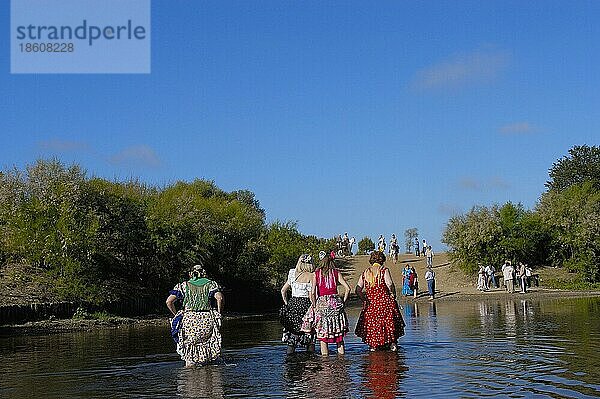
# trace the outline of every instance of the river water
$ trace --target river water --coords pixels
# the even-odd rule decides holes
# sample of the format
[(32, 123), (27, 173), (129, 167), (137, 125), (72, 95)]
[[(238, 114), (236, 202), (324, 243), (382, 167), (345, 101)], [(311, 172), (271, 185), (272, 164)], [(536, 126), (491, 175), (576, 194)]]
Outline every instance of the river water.
[[(197, 369), (185, 369), (174, 350), (167, 326), (131, 326), (77, 333), (0, 338), (0, 398), (7, 398), (209, 398), (233, 397), (244, 398), (324, 398), (479, 397), (584, 398), (600, 396), (600, 298), (584, 298), (527, 300), (515, 299), (483, 301), (442, 301), (435, 303), (402, 303), (407, 333), (401, 338), (398, 352), (370, 352), (351, 332), (347, 338), (347, 352), (345, 356), (330, 355), (327, 359), (303, 353), (285, 357), (285, 348), (280, 341), (280, 327), (274, 317), (228, 320), (223, 325), (224, 360), (217, 364)], [(360, 309), (350, 308), (348, 312), (353, 329)]]

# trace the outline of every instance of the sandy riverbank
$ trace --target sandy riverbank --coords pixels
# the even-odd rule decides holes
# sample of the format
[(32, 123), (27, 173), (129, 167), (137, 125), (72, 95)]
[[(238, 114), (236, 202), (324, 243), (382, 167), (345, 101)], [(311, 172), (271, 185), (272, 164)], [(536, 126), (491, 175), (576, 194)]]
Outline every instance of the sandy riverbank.
[[(469, 301), (474, 300), (506, 298), (512, 297), (516, 298), (563, 297), (600, 296), (600, 291), (573, 291), (544, 288), (542, 283), (540, 287), (531, 287), (525, 295), (518, 292), (512, 294), (508, 293), (502, 288), (497, 288), (484, 292), (476, 290), (476, 277), (467, 276), (457, 267), (453, 266), (445, 252), (435, 256), (433, 260), (433, 268), (436, 274), (436, 300), (465, 300)], [(424, 257), (417, 257), (411, 254), (401, 254), (396, 265), (389, 257), (385, 264), (390, 270), (397, 289), (398, 299), (402, 301), (428, 301), (427, 286), (424, 277), (426, 269), (426, 262)], [(339, 261), (342, 270), (349, 284), (354, 287), (360, 276), (368, 265), (368, 255), (356, 255)], [(417, 298), (401, 296), (402, 282), (402, 270), (406, 264), (414, 266), (419, 279), (420, 287)], [(555, 273), (561, 273), (557, 269)]]

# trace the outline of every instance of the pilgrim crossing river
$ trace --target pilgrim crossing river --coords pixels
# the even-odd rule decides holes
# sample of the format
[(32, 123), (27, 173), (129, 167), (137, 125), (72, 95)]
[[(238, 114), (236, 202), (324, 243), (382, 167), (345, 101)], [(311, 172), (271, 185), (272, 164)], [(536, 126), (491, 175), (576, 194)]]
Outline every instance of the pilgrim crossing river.
[(275, 316), (269, 316), (226, 320), (223, 325), (223, 358), (215, 364), (188, 370), (176, 354), (165, 317), (165, 325), (127, 326), (76, 333), (0, 337), (0, 398), (203, 398), (344, 398), (459, 397), (588, 398), (600, 396), (600, 298), (529, 299), (512, 297), (504, 299), (473, 301), (444, 300), (432, 302), (401, 302), (406, 328), (397, 352), (371, 352), (352, 332), (361, 308), (352, 305), (348, 310), (352, 330), (347, 337), (347, 352), (344, 357), (333, 354), (326, 358), (301, 352), (287, 357), (281, 340), (281, 328)]

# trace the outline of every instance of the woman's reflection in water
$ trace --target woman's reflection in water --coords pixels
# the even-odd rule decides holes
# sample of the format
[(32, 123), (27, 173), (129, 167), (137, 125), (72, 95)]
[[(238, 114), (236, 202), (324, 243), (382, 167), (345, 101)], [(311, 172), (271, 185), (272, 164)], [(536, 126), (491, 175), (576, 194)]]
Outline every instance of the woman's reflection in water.
[(222, 365), (217, 364), (194, 368), (183, 368), (178, 372), (177, 379), (177, 387), (178, 397), (187, 398), (225, 398), (223, 386)]
[(403, 349), (399, 345), (398, 352), (382, 351), (369, 352), (365, 357), (365, 386), (370, 393), (368, 398), (379, 399), (392, 399), (401, 396), (405, 396), (407, 392), (402, 392), (400, 388), (400, 380), (405, 376), (405, 372), (409, 369), (405, 365), (405, 355)]
[(308, 398), (310, 393), (312, 392), (310, 387), (312, 379), (316, 372), (322, 369), (320, 358), (313, 353), (307, 352), (296, 352), (285, 357), (284, 379), (287, 384), (287, 398)]
[(324, 358), (315, 355), (299, 353), (288, 357), (286, 361), (284, 376), (288, 384), (287, 398), (308, 398), (331, 399), (348, 398), (351, 385), (351, 380), (349, 372), (351, 361), (343, 356), (339, 356)]

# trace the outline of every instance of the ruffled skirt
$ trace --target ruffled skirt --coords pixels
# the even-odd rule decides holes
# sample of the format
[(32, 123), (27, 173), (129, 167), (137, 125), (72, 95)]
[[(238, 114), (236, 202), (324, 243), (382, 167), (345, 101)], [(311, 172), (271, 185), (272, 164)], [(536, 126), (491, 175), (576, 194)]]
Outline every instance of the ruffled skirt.
[(283, 334), (282, 341), (293, 347), (299, 346), (305, 346), (316, 343), (314, 333), (307, 333), (302, 331), (302, 324), (304, 315), (306, 314), (310, 307), (310, 299), (303, 297), (291, 297), (288, 302), (288, 304), (281, 307), (279, 315), (279, 319), (284, 329)]
[(221, 349), (221, 335), (216, 321), (218, 315), (213, 314), (214, 311), (199, 312), (193, 311), (184, 311), (181, 323), (181, 327), (178, 334), (177, 353), (181, 356), (182, 360), (196, 364), (203, 364), (215, 360), (219, 357)]
[(338, 294), (321, 296), (317, 299), (315, 307), (308, 310), (303, 319), (302, 330), (306, 332), (314, 331), (318, 340), (329, 343), (337, 343), (341, 342), (346, 334), (349, 330), (348, 325), (348, 321), (343, 302)]
[(400, 313), (398, 305), (395, 299), (391, 297), (389, 291), (380, 285), (367, 291), (368, 302), (363, 308), (360, 314), (355, 331), (355, 334), (361, 338), (370, 348), (375, 348), (390, 344), (397, 342), (398, 338), (404, 335), (404, 331), (405, 323)]

